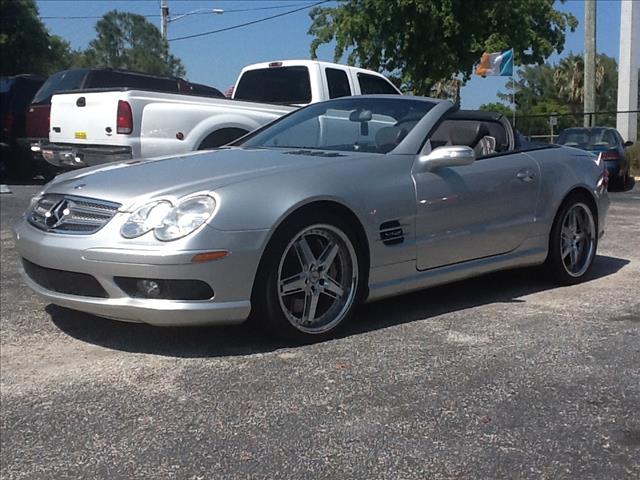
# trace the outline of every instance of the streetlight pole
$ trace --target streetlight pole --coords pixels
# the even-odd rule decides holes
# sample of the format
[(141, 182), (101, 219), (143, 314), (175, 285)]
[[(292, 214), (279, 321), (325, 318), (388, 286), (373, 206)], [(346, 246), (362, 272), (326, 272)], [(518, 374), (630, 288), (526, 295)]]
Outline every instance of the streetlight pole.
[(172, 17), (169, 16), (169, 11), (168, 0), (161, 0), (161, 35), (163, 40), (167, 40), (168, 32), (168, 26), (170, 22), (178, 20), (190, 15), (205, 13), (211, 13), (220, 15), (224, 13), (224, 10), (219, 8), (208, 9), (206, 8), (194, 10), (189, 12)]
[(595, 91), (596, 46), (596, 0), (585, 0), (585, 25), (584, 68), (584, 98), (583, 109), (584, 113), (589, 112), (589, 115), (584, 115), (584, 126), (587, 127), (593, 126), (594, 119), (592, 113), (596, 110)]
[(167, 30), (169, 19), (169, 13), (168, 0), (161, 0), (160, 4), (161, 8), (161, 35), (163, 40), (167, 40)]

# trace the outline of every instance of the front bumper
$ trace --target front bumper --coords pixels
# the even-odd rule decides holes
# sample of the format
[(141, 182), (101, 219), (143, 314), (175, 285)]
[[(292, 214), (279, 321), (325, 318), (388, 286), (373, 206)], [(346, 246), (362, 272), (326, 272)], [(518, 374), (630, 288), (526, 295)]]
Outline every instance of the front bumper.
[(132, 158), (132, 151), (131, 147), (125, 146), (106, 146), (104, 145), (88, 146), (69, 144), (58, 144), (46, 143), (41, 146), (41, 153), (45, 160), (50, 164), (59, 168), (74, 169), (97, 165), (124, 160), (128, 160)]
[[(217, 325), (241, 323), (248, 317), (251, 309), (250, 298), (262, 246), (269, 231), (222, 232), (207, 226), (202, 233), (210, 239), (216, 239), (216, 248), (233, 250), (229, 256), (220, 260), (204, 263), (191, 263), (192, 256), (212, 249), (167, 250), (168, 245), (158, 248), (136, 246), (131, 248), (111, 247), (97, 247), (115, 227), (105, 228), (93, 235), (69, 235), (45, 233), (22, 220), (15, 226), (16, 246), (21, 257), (41, 267), (92, 275), (107, 293), (109, 298), (90, 297), (61, 293), (46, 288), (27, 275), (23, 267), (21, 272), (28, 286), (53, 304), (116, 320), (146, 323), (159, 326)], [(173, 300), (138, 298), (131, 297), (115, 283), (114, 277), (131, 277), (135, 278), (200, 280), (210, 285), (215, 293), (211, 300)]]

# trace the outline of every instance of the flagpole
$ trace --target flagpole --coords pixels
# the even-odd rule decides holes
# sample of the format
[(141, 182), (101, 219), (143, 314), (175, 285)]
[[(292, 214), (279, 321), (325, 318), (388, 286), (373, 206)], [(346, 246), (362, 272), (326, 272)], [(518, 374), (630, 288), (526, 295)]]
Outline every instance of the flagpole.
[(512, 126), (515, 130), (515, 118), (516, 114), (515, 112), (516, 108), (515, 99), (515, 89), (514, 76), (512, 75), (510, 76), (512, 84), (511, 86), (511, 90), (512, 116)]
[(512, 67), (511, 78), (512, 86), (511, 84), (512, 90), (512, 126), (515, 130), (516, 105), (515, 102), (515, 84), (514, 80), (515, 60), (515, 53), (513, 48), (511, 49), (512, 53)]

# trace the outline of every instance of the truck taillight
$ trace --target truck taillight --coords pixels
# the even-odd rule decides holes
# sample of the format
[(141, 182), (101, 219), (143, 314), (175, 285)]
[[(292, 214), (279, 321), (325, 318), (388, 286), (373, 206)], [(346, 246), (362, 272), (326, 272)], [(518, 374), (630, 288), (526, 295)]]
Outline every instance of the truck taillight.
[(133, 119), (131, 107), (127, 101), (119, 100), (118, 104), (117, 115), (117, 128), (116, 130), (118, 134), (130, 134), (133, 130)]

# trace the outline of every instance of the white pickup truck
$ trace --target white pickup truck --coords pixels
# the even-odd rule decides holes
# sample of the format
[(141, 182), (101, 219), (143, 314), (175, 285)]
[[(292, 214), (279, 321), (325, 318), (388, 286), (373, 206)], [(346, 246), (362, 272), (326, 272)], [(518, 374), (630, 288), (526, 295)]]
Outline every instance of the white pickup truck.
[(176, 154), (222, 146), (302, 105), (343, 96), (366, 94), (400, 94), (397, 88), (383, 76), (376, 72), (337, 64), (302, 60), (288, 60), (256, 64), (243, 68), (235, 85), (232, 99), (211, 98), (127, 88), (73, 91), (54, 95), (51, 104), (49, 143), (42, 146), (43, 157), (54, 166), (61, 168), (77, 168), (119, 160)]

